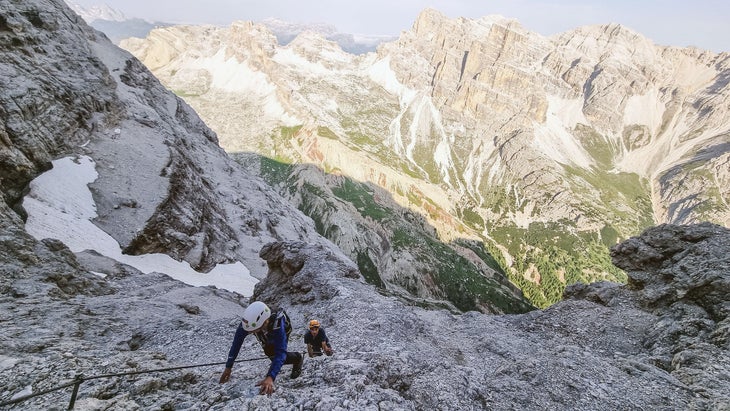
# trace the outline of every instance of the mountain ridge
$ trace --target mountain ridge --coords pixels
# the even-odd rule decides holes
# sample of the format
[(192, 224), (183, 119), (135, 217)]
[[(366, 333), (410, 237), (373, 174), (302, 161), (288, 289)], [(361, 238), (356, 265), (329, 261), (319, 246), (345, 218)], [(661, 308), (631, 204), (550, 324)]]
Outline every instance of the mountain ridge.
[[(145, 38), (153, 29), (183, 24), (185, 23), (155, 22), (135, 17), (129, 18), (122, 12), (113, 8), (106, 4), (87, 7), (82, 6), (72, 1), (66, 0), (67, 5), (90, 25), (108, 36), (113, 43), (118, 45), (122, 40), (133, 38)], [(389, 35), (374, 35), (342, 33), (334, 25), (323, 23), (294, 23), (272, 18), (267, 18), (258, 22), (271, 30), (281, 45), (285, 45), (292, 41), (299, 33), (310, 32), (318, 33), (326, 38), (339, 44), (346, 51), (356, 54), (364, 54), (375, 50), (378, 44), (396, 38)]]
[[(729, 126), (725, 118), (728, 89), (721, 80), (727, 71), (728, 56), (695, 49), (656, 46), (636, 32), (614, 24), (584, 27), (548, 38), (524, 29), (517, 21), (494, 16), (477, 19), (451, 19), (430, 8), (397, 41), (381, 44), (376, 53), (354, 57), (308, 35), (280, 48), (256, 24), (236, 33), (251, 49), (237, 49), (235, 63), (212, 56), (217, 48), (199, 48), (195, 39), (171, 54), (159, 34), (122, 44), (144, 62), (154, 60), (153, 71), (169, 89), (177, 90), (219, 134), (222, 146), (229, 152), (252, 151), (282, 162), (314, 164), (387, 189), (397, 202), (426, 216), (441, 241), (478, 237), (508, 264), (503, 269), (534, 301), (544, 306), (559, 299), (563, 288), (570, 282), (623, 278), (612, 270), (606, 251), (599, 250), (654, 224), (711, 221), (727, 226), (730, 222), (727, 188), (729, 155), (725, 145)], [(220, 38), (219, 47), (226, 48), (226, 28), (183, 38)], [(396, 277), (381, 263), (389, 258), (383, 252), (375, 263), (383, 280)], [(332, 221), (319, 221), (322, 226), (337, 225)], [(187, 60), (190, 52), (203, 59)], [(598, 250), (576, 255), (574, 250)], [(218, 75), (216, 64), (227, 69)], [(383, 246), (370, 243), (370, 251)], [(175, 37), (173, 28), (164, 35)]]

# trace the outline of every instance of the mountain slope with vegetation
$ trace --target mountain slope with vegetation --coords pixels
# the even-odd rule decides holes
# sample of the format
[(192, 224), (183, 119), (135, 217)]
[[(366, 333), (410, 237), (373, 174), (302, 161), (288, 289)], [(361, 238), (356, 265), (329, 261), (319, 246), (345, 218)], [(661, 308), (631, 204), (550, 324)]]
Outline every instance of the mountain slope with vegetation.
[[(226, 28), (174, 27), (153, 31), (146, 39), (132, 39), (121, 44), (143, 61), (167, 87), (182, 96), (219, 135), (222, 146), (230, 153), (255, 153), (282, 163), (315, 165), (334, 177), (299, 180), (299, 167), (293, 167), (282, 192), (322, 182), (315, 191), (330, 192), (327, 182), (343, 176), (386, 190), (394, 202), (419, 214), (437, 231), (429, 238), (444, 245), (476, 241), (535, 305), (543, 307), (558, 301), (567, 283), (603, 280), (624, 281), (626, 275), (609, 264), (608, 247), (656, 223), (685, 223), (707, 221), (730, 226), (730, 167), (728, 93), (729, 56), (696, 49), (656, 46), (639, 34), (618, 25), (584, 27), (547, 38), (527, 30), (515, 21), (493, 16), (476, 19), (450, 19), (430, 8), (398, 40), (380, 45), (376, 53), (352, 56), (317, 34), (304, 33), (283, 47), (265, 27), (241, 21)], [(327, 220), (315, 204), (317, 196), (287, 195), (319, 224), (320, 231), (356, 258), (366, 250), (378, 273), (368, 278), (407, 290), (400, 267), (386, 265), (389, 238)], [(370, 218), (367, 231), (393, 235), (395, 231)], [(439, 277), (418, 267), (417, 281), (428, 285)], [(429, 297), (428, 286), (415, 286), (417, 296)]]

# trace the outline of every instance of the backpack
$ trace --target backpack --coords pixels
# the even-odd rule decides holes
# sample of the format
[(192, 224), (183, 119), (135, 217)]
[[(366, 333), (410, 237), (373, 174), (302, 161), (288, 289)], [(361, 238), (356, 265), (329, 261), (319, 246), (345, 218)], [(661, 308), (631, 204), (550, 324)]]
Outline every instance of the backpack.
[(272, 331), (278, 329), (280, 322), (280, 320), (283, 316), (285, 320), (284, 324), (286, 336), (288, 342), (292, 329), (291, 321), (285, 310), (280, 307), (273, 316), (275, 319), (275, 321), (269, 321), (269, 331)]
[(267, 337), (269, 332), (276, 330), (278, 330), (281, 318), (284, 317), (284, 324), (287, 343), (292, 330), (291, 322), (287, 313), (282, 309), (280, 308), (276, 310), (271, 310), (275, 313), (270, 318), (274, 321), (269, 321), (266, 333), (254, 333), (257, 339), (261, 345), (266, 355), (270, 357), (274, 355), (274, 346), (268, 343)]

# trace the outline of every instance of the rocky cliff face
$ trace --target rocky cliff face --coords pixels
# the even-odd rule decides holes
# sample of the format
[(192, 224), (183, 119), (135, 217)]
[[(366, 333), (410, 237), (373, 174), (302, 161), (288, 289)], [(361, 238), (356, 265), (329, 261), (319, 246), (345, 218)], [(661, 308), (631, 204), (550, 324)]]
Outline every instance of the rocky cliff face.
[[(3, 345), (7, 348), (0, 358), (1, 400), (14, 394), (55, 388), (82, 372), (86, 377), (208, 363), (219, 365), (88, 381), (81, 384), (76, 405), (79, 409), (173, 408), (178, 409), (364, 409), (377, 407), (393, 409), (547, 409), (604, 410), (645, 408), (720, 409), (730, 407), (728, 320), (730, 230), (707, 224), (692, 226), (659, 226), (614, 248), (614, 261), (630, 273), (630, 284), (600, 283), (570, 287), (565, 300), (548, 309), (520, 315), (490, 316), (473, 312), (456, 316), (444, 310), (423, 310), (384, 296), (360, 279), (355, 265), (340, 254), (321, 245), (299, 242), (274, 242), (260, 250), (270, 274), (256, 287), (254, 298), (285, 307), (295, 325), (288, 349), (301, 352), (306, 321), (315, 317), (323, 323), (336, 351), (333, 357), (307, 359), (299, 379), (288, 379), (286, 365), (272, 397), (258, 396), (254, 385), (269, 367), (256, 342), (246, 342), (239, 358), (247, 360), (234, 366), (232, 381), (222, 386), (217, 379), (246, 301), (234, 294), (210, 288), (189, 287), (158, 274), (143, 274), (131, 268), (90, 253), (71, 254), (63, 245), (48, 241), (35, 244), (36, 261), (26, 262), (3, 253), (3, 268), (14, 265), (14, 275), (5, 270), (2, 279)], [(45, 408), (67, 403), (71, 387), (19, 403), (10, 409)], [(108, 274), (102, 280), (86, 270)], [(48, 282), (49, 273), (66, 273)]]
[[(114, 46), (104, 37), (87, 26), (62, 4), (10, 3), (2, 18), (2, 52), (0, 94), (2, 132), (1, 161), (3, 201), (23, 217), (20, 201), (31, 179), (50, 167), (50, 161), (56, 157), (84, 154), (96, 161), (99, 177), (91, 187), (97, 207), (96, 224), (115, 238), (128, 254), (163, 252), (206, 272), (217, 263), (240, 261), (249, 263), (254, 275), (263, 276), (267, 272), (257, 257), (258, 248), (269, 241), (285, 238), (320, 240), (309, 220), (271, 192), (262, 181), (245, 173), (219, 148), (216, 136), (183, 101), (171, 94), (132, 56)], [(267, 204), (266, 210), (254, 206), (261, 202)]]
[[(396, 203), (424, 215), (443, 241), (469, 239), (484, 243), (506, 272), (537, 304), (546, 305), (558, 299), (566, 284), (601, 279), (625, 280), (625, 275), (612, 269), (605, 248), (656, 223), (686, 223), (708, 221), (730, 226), (728, 203), (728, 148), (727, 93), (728, 55), (697, 50), (656, 46), (637, 33), (616, 25), (584, 27), (548, 39), (529, 31), (517, 22), (491, 16), (476, 20), (447, 18), (435, 10), (425, 10), (397, 41), (382, 44), (376, 53), (357, 57), (343, 52), (335, 44), (313, 35), (302, 36), (286, 46), (278, 46), (263, 26), (239, 23), (228, 28), (176, 27), (152, 32), (147, 39), (130, 40), (122, 45), (142, 60), (164, 84), (187, 100), (218, 134), (227, 152), (251, 151), (279, 161), (316, 164), (328, 173), (343, 174), (385, 189)], [(381, 280), (396, 287), (409, 288), (386, 262), (393, 258), (384, 241), (370, 238), (354, 225), (330, 218), (338, 213), (309, 212), (323, 232), (338, 232), (329, 236), (353, 258), (367, 250)], [(305, 178), (310, 173), (293, 171), (290, 182), (280, 190), (304, 211), (321, 209), (288, 192), (309, 185), (326, 192), (333, 188)], [(394, 232), (379, 222), (368, 222), (368, 231)], [(421, 284), (439, 281), (417, 267)], [(439, 292), (424, 286), (423, 297)], [(354, 229), (342, 235), (346, 226)]]

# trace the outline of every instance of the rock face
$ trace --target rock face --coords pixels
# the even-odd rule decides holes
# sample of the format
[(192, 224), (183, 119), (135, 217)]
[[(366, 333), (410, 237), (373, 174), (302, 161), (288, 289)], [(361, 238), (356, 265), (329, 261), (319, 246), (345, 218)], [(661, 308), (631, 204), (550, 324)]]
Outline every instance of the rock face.
[[(254, 152), (285, 163), (315, 164), (330, 174), (347, 176), (385, 190), (395, 203), (425, 216), (441, 241), (468, 239), (485, 243), (508, 275), (539, 306), (558, 300), (566, 284), (604, 279), (625, 281), (625, 275), (612, 269), (605, 249), (653, 224), (711, 222), (730, 227), (730, 153), (728, 143), (728, 56), (695, 49), (656, 46), (639, 34), (618, 25), (584, 27), (549, 38), (530, 32), (517, 22), (494, 16), (474, 20), (449, 18), (429, 8), (395, 41), (381, 44), (376, 53), (357, 56), (345, 53), (333, 43), (313, 34), (303, 35), (282, 47), (264, 26), (240, 22), (228, 28), (172, 27), (154, 31), (145, 39), (130, 40), (121, 44), (142, 60), (169, 89), (176, 90), (215, 129), (228, 153)], [(366, 253), (377, 273), (374, 277), (393, 288), (430, 299), (444, 290), (428, 286), (440, 281), (420, 266), (416, 290), (395, 266), (387, 264), (394, 256), (386, 241), (366, 234), (377, 230), (392, 238), (395, 229), (379, 221), (360, 222), (362, 213), (328, 200), (330, 212), (322, 212), (321, 202), (298, 192), (303, 187), (318, 193), (342, 189), (342, 179), (317, 178), (309, 171), (290, 167), (288, 178), (272, 177), (265, 166), (251, 169), (279, 186), (280, 192), (316, 220), (320, 231), (355, 259)]]
[[(730, 366), (726, 352), (730, 345), (730, 307), (727, 302), (730, 291), (730, 277), (726, 269), (730, 263), (730, 255), (722, 251), (730, 247), (726, 229), (707, 224), (686, 227), (672, 226), (659, 226), (646, 231), (641, 237), (631, 239), (615, 247), (612, 251), (612, 257), (615, 264), (627, 271), (629, 277), (628, 288), (636, 290), (638, 303), (645, 309), (660, 317), (660, 321), (648, 328), (645, 346), (651, 350), (653, 361), (662, 368), (698, 385), (714, 389), (719, 388), (715, 380), (723, 378)], [(698, 366), (710, 370), (710, 375), (692, 377)]]
[[(381, 295), (359, 277), (355, 265), (336, 250), (305, 242), (274, 242), (260, 250), (270, 273), (256, 288), (254, 298), (285, 308), (295, 325), (288, 349), (301, 352), (308, 319), (317, 318), (325, 326), (336, 353), (331, 357), (306, 359), (302, 376), (291, 381), (287, 365), (276, 381), (277, 391), (270, 397), (256, 395), (255, 384), (269, 367), (256, 342), (245, 342), (229, 384), (218, 385), (218, 377), (246, 300), (235, 294), (211, 288), (189, 287), (158, 274), (146, 274), (91, 253), (73, 254), (50, 242), (36, 244), (37, 261), (26, 265), (23, 276), (2, 276), (3, 352), (0, 363), (1, 400), (32, 386), (35, 392), (68, 382), (79, 372), (89, 376), (219, 362), (217, 366), (194, 368), (86, 381), (80, 387), (77, 408), (88, 409), (343, 409), (556, 409), (597, 410), (634, 409), (724, 409), (730, 406), (728, 323), (730, 230), (708, 224), (694, 226), (658, 226), (614, 248), (614, 260), (631, 274), (631, 284), (599, 283), (569, 287), (566, 300), (547, 309), (520, 315), (492, 316), (472, 312), (462, 315), (407, 306), (395, 298)], [(25, 401), (9, 409), (47, 408), (68, 402), (69, 392), (62, 390)], [(65, 267), (73, 267), (66, 282), (78, 284), (72, 290), (45, 279), (43, 274)], [(4, 254), (3, 268), (20, 262)], [(84, 270), (106, 273), (102, 280)]]
[(30, 180), (50, 167), (50, 161), (58, 157), (84, 154), (95, 160), (99, 177), (91, 187), (97, 207), (96, 224), (115, 238), (128, 254), (160, 252), (188, 262), (198, 270), (207, 271), (218, 263), (240, 261), (247, 263), (253, 275), (262, 276), (267, 272), (258, 257), (259, 247), (270, 241), (283, 238), (316, 241), (322, 241), (309, 220), (268, 189), (262, 181), (244, 172), (218, 145), (217, 137), (183, 101), (171, 94), (134, 58), (88, 27), (62, 3), (55, 2), (11, 2), (1, 18), (2, 49), (0, 95), (1, 114), (0, 179), (4, 202), (23, 218), (20, 202)]

